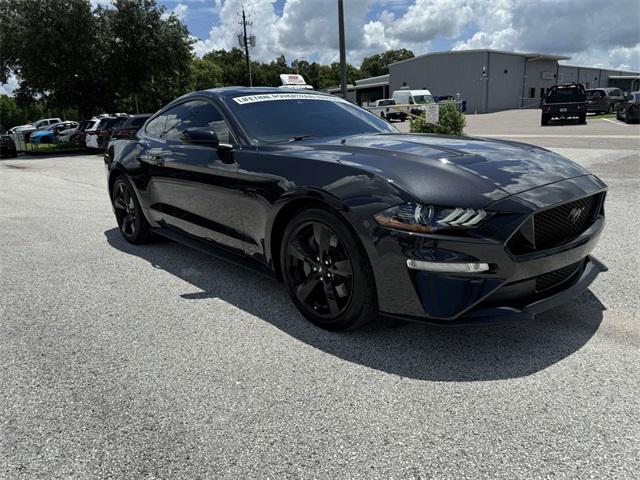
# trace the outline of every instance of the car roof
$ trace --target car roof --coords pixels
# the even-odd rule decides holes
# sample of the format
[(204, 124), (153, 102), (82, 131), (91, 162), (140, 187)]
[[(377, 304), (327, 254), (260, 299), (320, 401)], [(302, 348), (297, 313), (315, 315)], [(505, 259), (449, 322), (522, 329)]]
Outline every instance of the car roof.
[(192, 92), (180, 98), (186, 98), (191, 96), (200, 95), (211, 96), (234, 97), (242, 95), (268, 94), (271, 93), (275, 94), (292, 93), (303, 95), (322, 95), (331, 96), (330, 94), (318, 91), (309, 91), (301, 89), (270, 87), (251, 87), (234, 86), (230, 87), (224, 87)]

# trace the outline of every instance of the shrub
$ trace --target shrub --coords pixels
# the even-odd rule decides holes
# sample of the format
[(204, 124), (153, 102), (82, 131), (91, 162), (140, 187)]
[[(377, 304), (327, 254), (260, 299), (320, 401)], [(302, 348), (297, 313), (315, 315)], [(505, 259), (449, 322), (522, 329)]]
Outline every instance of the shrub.
[(436, 124), (426, 123), (424, 120), (424, 113), (419, 116), (413, 116), (411, 120), (410, 129), (411, 133), (432, 133), (459, 136), (463, 136), (463, 129), (465, 125), (465, 116), (460, 110), (456, 102), (444, 103), (439, 104), (439, 122)]

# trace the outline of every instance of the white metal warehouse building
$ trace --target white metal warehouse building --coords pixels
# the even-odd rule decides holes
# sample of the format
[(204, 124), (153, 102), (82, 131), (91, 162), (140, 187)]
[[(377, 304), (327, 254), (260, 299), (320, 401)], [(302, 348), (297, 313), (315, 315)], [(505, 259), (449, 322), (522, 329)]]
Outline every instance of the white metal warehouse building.
[[(348, 99), (360, 104), (382, 98), (389, 98), (392, 92), (401, 88), (428, 89), (434, 95), (460, 95), (460, 99), (467, 100), (467, 111), (482, 113), (516, 108), (537, 107), (545, 91), (557, 83), (580, 82), (587, 88), (615, 86), (627, 91), (640, 88), (640, 73), (587, 67), (560, 65), (558, 61), (569, 60), (571, 57), (536, 53), (520, 53), (483, 49), (429, 53), (389, 65), (389, 75), (360, 80), (348, 87)], [(340, 88), (333, 88), (329, 92), (339, 94)]]

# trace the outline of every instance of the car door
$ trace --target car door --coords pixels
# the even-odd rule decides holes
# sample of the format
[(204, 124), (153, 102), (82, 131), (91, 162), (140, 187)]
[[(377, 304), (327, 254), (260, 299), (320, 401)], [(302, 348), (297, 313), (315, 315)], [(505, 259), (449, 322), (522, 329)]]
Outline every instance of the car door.
[(624, 102), (625, 98), (624, 99), (624, 94), (621, 90), (617, 89), (615, 90), (614, 107), (614, 111), (616, 111), (618, 106)]
[[(163, 118), (154, 124), (155, 118), (147, 127), (146, 132), (157, 130), (163, 121), (162, 134), (154, 138), (144, 135), (145, 150), (140, 159), (148, 165), (151, 184), (151, 208), (157, 221), (163, 226), (211, 244), (241, 253), (243, 249), (242, 216), (237, 210), (239, 193), (237, 189), (237, 156), (240, 152), (240, 146), (220, 111), (207, 99), (196, 99), (177, 105), (164, 112)], [(184, 134), (187, 130), (195, 128), (210, 129), (216, 133), (220, 142), (232, 145), (230, 150), (207, 145), (189, 144)]]

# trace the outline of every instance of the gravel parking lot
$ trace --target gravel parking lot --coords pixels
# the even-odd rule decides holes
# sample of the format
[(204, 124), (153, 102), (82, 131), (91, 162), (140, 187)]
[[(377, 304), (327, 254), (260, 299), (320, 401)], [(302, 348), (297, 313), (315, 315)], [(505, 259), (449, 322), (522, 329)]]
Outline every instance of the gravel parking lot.
[(353, 478), (371, 479), (466, 478), (635, 478), (640, 468), (640, 336), (639, 321), (640, 127), (593, 120), (586, 126), (537, 127), (532, 110), (468, 117), (467, 133), (498, 136), (547, 146), (589, 168), (609, 184), (607, 228), (595, 254), (609, 267), (583, 296), (530, 322), (486, 327), (448, 329), (379, 320), (360, 330), (346, 334), (324, 332), (305, 321), (289, 300), (283, 285), (167, 241), (132, 247), (119, 237), (106, 190), (104, 166), (100, 155), (34, 157), (0, 160), (0, 478), (12, 479)]

